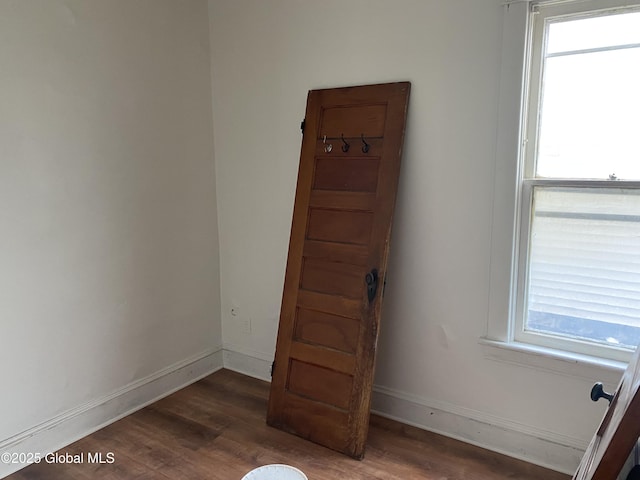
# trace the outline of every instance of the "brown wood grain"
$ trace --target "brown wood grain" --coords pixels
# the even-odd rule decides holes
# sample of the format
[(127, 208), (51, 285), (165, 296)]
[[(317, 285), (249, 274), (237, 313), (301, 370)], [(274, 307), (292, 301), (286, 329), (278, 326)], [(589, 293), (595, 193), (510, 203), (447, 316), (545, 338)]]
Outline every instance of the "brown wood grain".
[[(287, 386), (289, 392), (300, 395), (314, 402), (321, 402), (331, 406), (344, 410), (348, 408), (348, 400), (352, 382), (352, 378), (349, 374), (337, 371), (333, 369), (319, 367), (311, 363), (307, 363), (292, 359), (291, 363), (289, 379)], [(318, 383), (322, 383), (326, 387), (321, 389), (317, 388)]]
[(366, 104), (354, 106), (348, 102), (343, 105), (331, 105), (322, 109), (322, 115), (319, 129), (318, 130), (318, 138), (328, 137), (339, 138), (343, 135), (346, 137), (356, 137), (363, 135), (366, 137), (378, 137), (383, 135), (385, 130), (385, 125), (386, 111), (387, 107), (386, 103), (370, 104)]
[[(384, 279), (399, 172), (410, 86), (408, 82), (311, 91), (308, 95), (305, 132), (303, 138), (276, 352), (274, 371), (267, 420), (269, 424), (312, 440), (356, 458), (363, 458), (367, 434), (371, 391)], [(301, 310), (327, 314), (323, 321), (328, 322), (330, 316), (356, 320), (358, 324), (345, 328), (328, 325), (330, 332), (325, 337), (318, 334), (320, 324), (300, 315)], [(379, 286), (377, 293), (369, 300), (365, 277), (374, 270), (378, 272)], [(346, 410), (347, 418), (327, 416), (326, 404)], [(336, 340), (349, 347), (349, 362), (344, 359), (344, 349), (335, 349), (328, 340)], [(300, 338), (305, 330), (314, 334)], [(295, 400), (296, 409), (291, 411), (291, 403)], [(357, 253), (351, 259), (348, 252)], [(295, 358), (305, 363), (291, 362)]]
[(304, 341), (318, 345), (322, 345), (336, 350), (348, 353), (355, 353), (356, 346), (356, 341), (358, 337), (359, 322), (353, 319), (316, 311), (299, 308), (297, 313), (296, 322), (295, 340)]
[(640, 348), (637, 349), (622, 377), (611, 402), (574, 476), (575, 480), (609, 480), (617, 478), (627, 460), (630, 453), (640, 437)]
[(304, 307), (314, 310), (354, 319), (358, 319), (361, 312), (361, 300), (352, 299), (314, 292), (300, 290), (297, 300), (297, 306)]
[(366, 459), (358, 461), (268, 426), (264, 422), (269, 387), (267, 383), (226, 370), (222, 370), (62, 449), (60, 453), (114, 452), (114, 464), (35, 464), (9, 476), (6, 480), (190, 480), (197, 479), (220, 480), (239, 480), (249, 471), (264, 464), (283, 463), (292, 465), (302, 470), (310, 480), (392, 480), (396, 479), (444, 480), (569, 480), (567, 476), (466, 444), (372, 415)]
[[(327, 369), (337, 373), (344, 373), (348, 375), (353, 375), (356, 360), (354, 355), (349, 353), (324, 348), (320, 345), (306, 343), (294, 341), (291, 346), (291, 360), (297, 360), (314, 365), (323, 365), (319, 368)], [(330, 389), (329, 385), (324, 386), (323, 382), (318, 377), (316, 384), (322, 384), (324, 389)], [(317, 379), (309, 372), (311, 376), (310, 380), (313, 381)], [(320, 370), (314, 370), (314, 373), (320, 375)]]
[(326, 242), (306, 240), (304, 247), (304, 252), (303, 254), (305, 258), (322, 258), (328, 261), (348, 263), (355, 265), (361, 265), (366, 266), (368, 259), (368, 253), (367, 248), (360, 245), (338, 244)]
[(375, 193), (377, 188), (378, 178), (379, 158), (373, 156), (364, 158), (344, 158), (336, 156), (337, 152), (331, 157), (322, 157), (316, 159), (316, 163), (313, 186), (314, 190), (318, 193), (322, 191), (334, 191), (367, 192)]
[(310, 240), (331, 241), (330, 242), (361, 245), (369, 245), (372, 235), (372, 225), (374, 221), (374, 216), (373, 212), (331, 209), (309, 208), (307, 238)]
[(342, 262), (332, 262), (325, 259), (317, 259), (306, 257), (304, 263), (301, 279), (300, 289), (341, 296), (342, 297), (358, 299), (362, 296), (362, 285), (364, 276), (366, 272), (364, 267)]

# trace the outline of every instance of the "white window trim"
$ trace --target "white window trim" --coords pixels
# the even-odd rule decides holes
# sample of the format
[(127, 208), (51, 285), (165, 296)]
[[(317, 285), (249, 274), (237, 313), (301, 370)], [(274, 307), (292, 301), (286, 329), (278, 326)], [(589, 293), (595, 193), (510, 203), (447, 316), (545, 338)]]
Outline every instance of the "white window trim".
[[(590, 347), (579, 353), (568, 352), (552, 342), (544, 346), (515, 341), (513, 320), (523, 294), (524, 283), (518, 276), (521, 271), (518, 264), (519, 252), (528, 239), (528, 232), (521, 231), (524, 222), (529, 229), (528, 222), (521, 221), (522, 206), (518, 202), (525, 197), (520, 194), (523, 162), (521, 157), (526, 130), (526, 120), (522, 112), (526, 111), (529, 97), (528, 87), (530, 48), (529, 37), (532, 26), (532, 11), (544, 4), (549, 16), (574, 15), (578, 2), (582, 10), (609, 10), (613, 8), (625, 9), (639, 4), (638, 0), (629, 1), (615, 0), (554, 0), (548, 1), (519, 0), (503, 2), (504, 12), (498, 118), (498, 123), (492, 227), (489, 298), (486, 335), (479, 341), (485, 346), (488, 358), (554, 371), (580, 375), (580, 368), (586, 368), (589, 372), (599, 367), (602, 374), (619, 375), (631, 354), (624, 350), (614, 359), (604, 357), (602, 352)], [(567, 180), (567, 184), (574, 185), (585, 182)], [(638, 186), (638, 182), (628, 182), (630, 186)], [(544, 182), (537, 180), (528, 184)]]

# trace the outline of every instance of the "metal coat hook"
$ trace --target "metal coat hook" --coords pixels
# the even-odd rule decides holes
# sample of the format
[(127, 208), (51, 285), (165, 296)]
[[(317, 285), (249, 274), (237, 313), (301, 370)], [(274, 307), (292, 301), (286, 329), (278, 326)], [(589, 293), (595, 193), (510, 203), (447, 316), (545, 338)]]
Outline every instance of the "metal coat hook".
[(324, 149), (325, 153), (329, 153), (331, 152), (333, 147), (331, 143), (326, 144), (326, 135), (324, 135), (323, 139)]
[(362, 144), (363, 142), (362, 151), (363, 153), (367, 153), (369, 151), (370, 147), (370, 145), (365, 141), (364, 134), (361, 134)]
[(350, 144), (345, 141), (343, 133), (342, 135), (341, 133), (341, 139), (343, 143), (342, 147), (341, 148), (343, 152), (347, 153), (350, 147)]

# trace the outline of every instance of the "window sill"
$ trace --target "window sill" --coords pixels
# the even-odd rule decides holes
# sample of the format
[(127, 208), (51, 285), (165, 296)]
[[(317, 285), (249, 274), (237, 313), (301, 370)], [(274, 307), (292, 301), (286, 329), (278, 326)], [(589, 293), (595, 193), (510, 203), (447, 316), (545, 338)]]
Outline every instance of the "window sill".
[(590, 382), (600, 381), (609, 386), (617, 385), (623, 372), (628, 364), (622, 362), (595, 357), (521, 343), (497, 341), (485, 338), (480, 338), (479, 342), (485, 348), (485, 357), (491, 360), (547, 371), (576, 378), (582, 378)]

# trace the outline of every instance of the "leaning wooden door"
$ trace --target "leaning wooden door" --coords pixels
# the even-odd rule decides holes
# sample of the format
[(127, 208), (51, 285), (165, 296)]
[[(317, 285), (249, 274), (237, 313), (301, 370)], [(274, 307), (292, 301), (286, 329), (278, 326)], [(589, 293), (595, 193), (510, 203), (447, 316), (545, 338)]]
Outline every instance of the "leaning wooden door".
[(632, 449), (640, 436), (640, 347), (638, 347), (614, 394), (610, 395), (602, 391), (602, 384), (595, 384), (590, 397), (595, 401), (603, 397), (611, 402), (598, 429), (586, 451), (575, 475), (573, 480), (615, 480), (623, 467)]
[(368, 427), (371, 389), (390, 234), (399, 174), (410, 83), (399, 83), (310, 91), (308, 95), (298, 179), (267, 420), (269, 424), (356, 458), (363, 457)]

